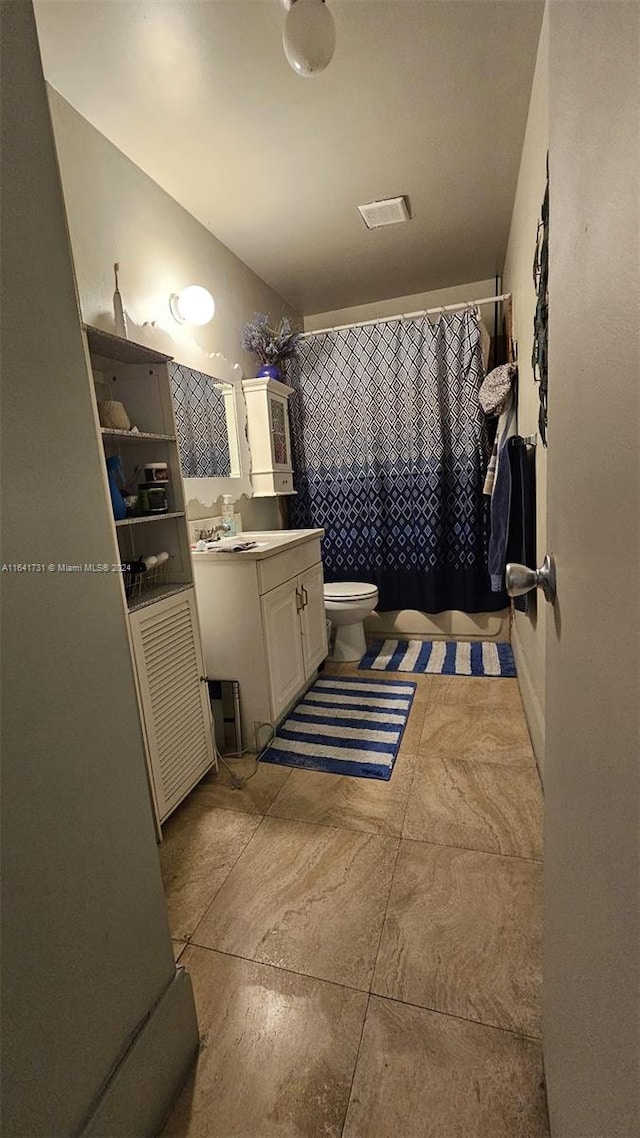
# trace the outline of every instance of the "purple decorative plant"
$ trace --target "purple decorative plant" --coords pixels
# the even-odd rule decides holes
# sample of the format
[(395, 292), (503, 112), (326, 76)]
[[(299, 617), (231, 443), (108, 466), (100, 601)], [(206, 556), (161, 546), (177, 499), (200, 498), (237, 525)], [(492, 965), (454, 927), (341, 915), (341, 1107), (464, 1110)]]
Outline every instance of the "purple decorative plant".
[(243, 349), (255, 355), (263, 365), (271, 365), (278, 367), (287, 359), (296, 357), (299, 350), (300, 333), (292, 331), (290, 320), (286, 316), (282, 317), (277, 327), (272, 327), (269, 322), (270, 318), (267, 314), (256, 314), (252, 322), (247, 323), (242, 333), (241, 342)]

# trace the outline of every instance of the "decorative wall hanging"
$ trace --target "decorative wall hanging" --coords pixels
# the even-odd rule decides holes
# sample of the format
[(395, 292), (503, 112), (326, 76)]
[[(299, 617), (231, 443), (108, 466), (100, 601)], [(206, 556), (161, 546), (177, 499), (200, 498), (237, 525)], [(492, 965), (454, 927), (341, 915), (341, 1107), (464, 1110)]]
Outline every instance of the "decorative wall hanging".
[(539, 430), (543, 445), (547, 445), (548, 354), (548, 302), (549, 236), (549, 164), (547, 155), (547, 169), (546, 186), (537, 235), (536, 247), (533, 266), (533, 277), (537, 298), (534, 320), (534, 333), (532, 359), (534, 378), (539, 384), (540, 409), (539, 414)]

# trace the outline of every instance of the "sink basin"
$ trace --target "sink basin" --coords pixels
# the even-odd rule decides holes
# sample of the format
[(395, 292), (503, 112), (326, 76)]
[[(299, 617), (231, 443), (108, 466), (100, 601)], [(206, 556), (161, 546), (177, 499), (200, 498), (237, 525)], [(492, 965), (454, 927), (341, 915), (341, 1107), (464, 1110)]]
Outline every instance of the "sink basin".
[(233, 552), (236, 545), (243, 542), (252, 543), (251, 548), (245, 551), (238, 551), (238, 556), (244, 554), (247, 558), (252, 557), (262, 559), (278, 553), (282, 550), (312, 539), (321, 537), (324, 531), (318, 529), (312, 530), (243, 531), (232, 537), (224, 537), (211, 545), (209, 549), (201, 552), (194, 550), (194, 555), (199, 558), (222, 552)]
[(251, 542), (254, 549), (264, 547), (270, 543), (258, 540), (247, 534), (243, 533), (236, 536), (221, 538), (212, 545), (208, 552), (219, 550), (226, 550), (233, 549), (239, 544)]

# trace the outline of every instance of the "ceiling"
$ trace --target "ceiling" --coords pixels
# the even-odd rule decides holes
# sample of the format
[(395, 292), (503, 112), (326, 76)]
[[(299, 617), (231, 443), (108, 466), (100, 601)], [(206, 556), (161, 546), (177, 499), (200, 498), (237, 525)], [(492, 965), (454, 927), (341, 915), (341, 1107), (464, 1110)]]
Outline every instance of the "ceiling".
[[(36, 0), (36, 13), (46, 78), (74, 107), (303, 315), (490, 278), (502, 267), (518, 171), (543, 10), (543, 0), (327, 0), (336, 24), (337, 50), (326, 72), (304, 80), (287, 65), (281, 43), (284, 12), (279, 0)], [(408, 224), (368, 231), (356, 205), (403, 193), (409, 198), (413, 218)]]

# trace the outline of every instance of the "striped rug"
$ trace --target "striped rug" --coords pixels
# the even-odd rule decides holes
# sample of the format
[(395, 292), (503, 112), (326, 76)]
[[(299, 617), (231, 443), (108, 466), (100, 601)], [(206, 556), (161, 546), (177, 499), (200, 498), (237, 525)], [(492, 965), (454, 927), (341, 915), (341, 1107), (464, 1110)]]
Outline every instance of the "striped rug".
[(516, 677), (516, 670), (512, 650), (509, 644), (493, 642), (431, 641), (407, 640), (378, 640), (372, 645), (360, 662), (359, 668), (365, 670), (380, 670), (449, 675), (499, 677)]
[(410, 681), (372, 680), (356, 677), (322, 676), (312, 686), (278, 729), (275, 739), (261, 761), (325, 772), (385, 780), (389, 780), (417, 685)]

